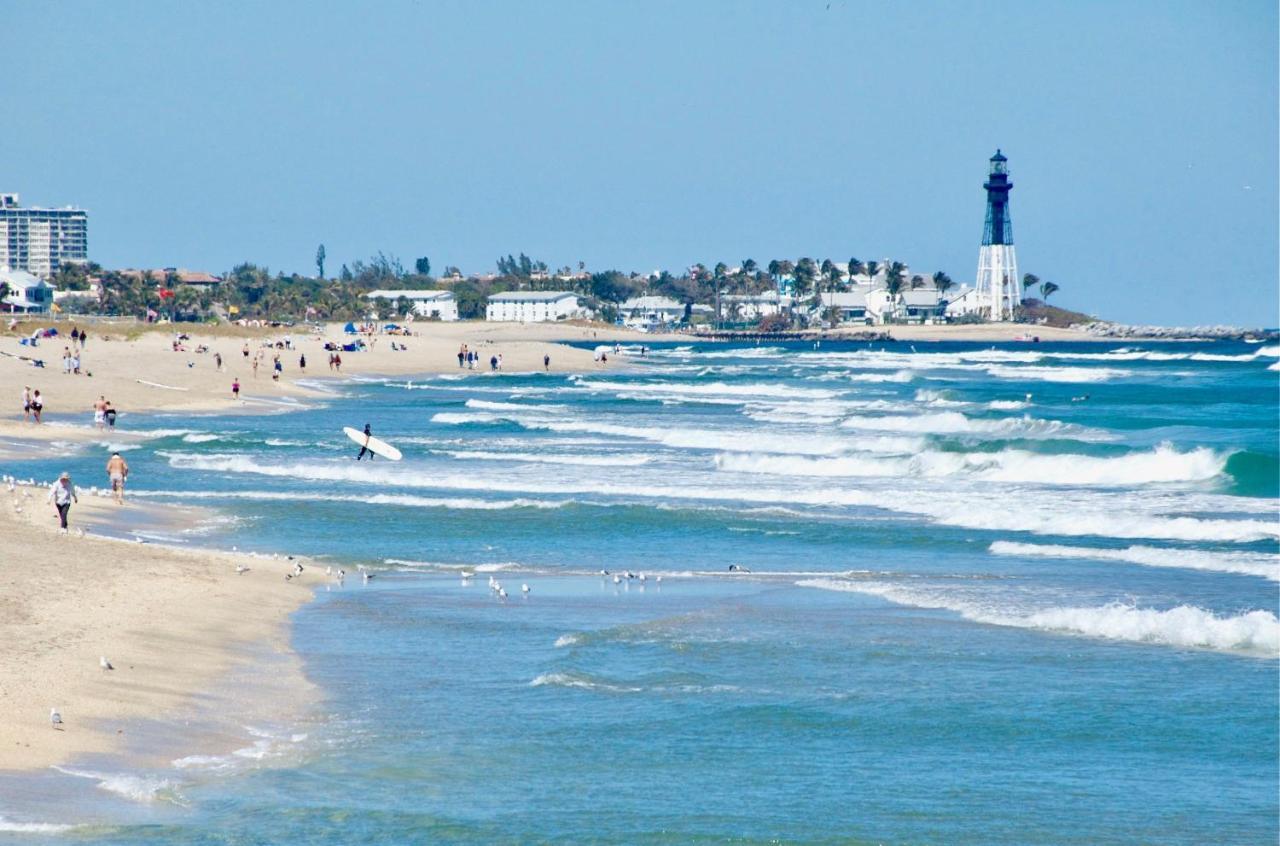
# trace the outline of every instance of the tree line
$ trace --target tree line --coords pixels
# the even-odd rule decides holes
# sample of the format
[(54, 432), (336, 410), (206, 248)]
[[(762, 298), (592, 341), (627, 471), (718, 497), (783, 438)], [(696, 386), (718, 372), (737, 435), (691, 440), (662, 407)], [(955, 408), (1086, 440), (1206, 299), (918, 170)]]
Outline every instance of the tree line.
[[(546, 263), (522, 253), (498, 257), (495, 275), (463, 275), (455, 266), (446, 266), (441, 277), (432, 276), (430, 259), (420, 256), (408, 271), (399, 258), (381, 251), (367, 259), (342, 264), (336, 276), (325, 276), (326, 251), (322, 243), (315, 252), (316, 275), (272, 273), (269, 268), (245, 261), (231, 268), (217, 285), (185, 285), (176, 273), (109, 271), (96, 264), (65, 265), (51, 281), (62, 291), (84, 291), (86, 295), (61, 304), (64, 311), (142, 316), (149, 312), (197, 320), (217, 313), (252, 319), (293, 320), (354, 320), (364, 318), (372, 308), (366, 294), (379, 288), (452, 290), (462, 319), (484, 317), (488, 296), (512, 290), (568, 290), (580, 296), (607, 321), (617, 316), (620, 304), (637, 296), (662, 296), (686, 304), (710, 304), (733, 320), (736, 306), (721, 308), (724, 296), (762, 294), (785, 284), (796, 301), (818, 309), (823, 294), (852, 290), (856, 277), (881, 281), (891, 295), (926, 287), (935, 288), (943, 299), (955, 285), (948, 273), (912, 274), (903, 262), (848, 259), (847, 272), (830, 259), (772, 259), (763, 267), (750, 257), (731, 269), (724, 261), (709, 266), (699, 262), (678, 275), (664, 270), (654, 277), (612, 269), (589, 273), (580, 261), (575, 272), (567, 265), (550, 272)], [(1060, 287), (1028, 273), (1023, 279), (1024, 289), (1037, 288), (1044, 300)], [(408, 314), (412, 303), (402, 297), (397, 303), (378, 303), (380, 317)], [(89, 277), (100, 280), (102, 297), (89, 297)]]

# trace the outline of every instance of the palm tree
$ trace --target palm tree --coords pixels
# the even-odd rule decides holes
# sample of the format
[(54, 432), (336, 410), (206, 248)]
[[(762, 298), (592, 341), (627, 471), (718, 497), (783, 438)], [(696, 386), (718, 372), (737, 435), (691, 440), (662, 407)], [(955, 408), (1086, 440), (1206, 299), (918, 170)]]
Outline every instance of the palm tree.
[(874, 261), (868, 261), (863, 264), (863, 267), (868, 276), (869, 284), (874, 283), (874, 278), (879, 271), (880, 267), (878, 262)]
[(1060, 289), (1060, 286), (1051, 281), (1045, 281), (1040, 284), (1040, 290), (1042, 297), (1046, 302), (1050, 295)]
[(802, 299), (809, 291), (814, 279), (817, 275), (817, 266), (813, 259), (805, 257), (800, 259), (795, 266), (794, 273), (795, 281), (794, 294), (797, 299)]
[(924, 280), (922, 276), (917, 273), (910, 278), (910, 286), (912, 290), (919, 288), (924, 284)]
[(754, 259), (747, 258), (742, 264), (742, 272), (749, 275), (754, 276), (758, 271), (758, 266)]
[(1022, 282), (1024, 289), (1029, 289), (1035, 287), (1040, 284), (1040, 279), (1035, 274), (1028, 273), (1023, 276)]
[(848, 269), (849, 283), (852, 287), (854, 283), (854, 276), (865, 271), (864, 264), (855, 257), (850, 257), (848, 264)]
[(933, 283), (938, 292), (940, 297), (945, 295), (945, 292), (953, 285), (953, 281), (945, 272), (937, 271), (932, 276)]
[(775, 259), (769, 262), (766, 268), (767, 272), (774, 280), (776, 285), (779, 276), (780, 274), (780, 262)]

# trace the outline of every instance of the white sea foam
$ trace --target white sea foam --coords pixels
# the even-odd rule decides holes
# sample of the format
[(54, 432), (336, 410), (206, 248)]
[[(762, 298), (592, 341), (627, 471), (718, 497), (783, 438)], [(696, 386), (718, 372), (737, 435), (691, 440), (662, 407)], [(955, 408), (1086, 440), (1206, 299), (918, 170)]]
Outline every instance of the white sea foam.
[(993, 453), (925, 451), (908, 458), (889, 459), (860, 456), (836, 456), (819, 458), (779, 455), (723, 454), (716, 456), (716, 468), (726, 471), (801, 476), (899, 476), (942, 477), (958, 475), (994, 481), (1053, 485), (1132, 486), (1146, 483), (1201, 481), (1217, 477), (1225, 467), (1226, 457), (1206, 448), (1183, 453), (1166, 444), (1151, 451), (1114, 457), (1095, 457), (1076, 454), (1044, 454), (1008, 449)]
[(0, 816), (0, 832), (8, 832), (26, 834), (55, 834), (65, 832), (77, 827), (71, 824), (46, 823), (42, 822), (19, 822)]
[(644, 691), (643, 687), (620, 685), (598, 681), (576, 674), (554, 672), (541, 674), (536, 677), (528, 684), (533, 687), (548, 686), (566, 687), (614, 693), (636, 693)]
[(1280, 621), (1272, 612), (1257, 610), (1233, 616), (1219, 616), (1200, 608), (1186, 605), (1164, 610), (1115, 603), (1092, 607), (1054, 607), (1032, 610), (1008, 609), (956, 597), (947, 591), (911, 588), (884, 582), (832, 579), (809, 579), (796, 582), (800, 586), (873, 595), (901, 605), (952, 611), (969, 620), (980, 623), (1135, 642), (1246, 653), (1269, 657), (1280, 657)]
[(1132, 375), (1132, 371), (1102, 367), (1005, 366), (1001, 365), (993, 365), (985, 368), (988, 374), (998, 378), (1014, 380), (1030, 380), (1069, 383), (1089, 383), (1104, 382)]
[(570, 454), (442, 450), (441, 452), (455, 458), (469, 460), (503, 461), (588, 466), (639, 466), (651, 462), (651, 457), (632, 454), (606, 455), (590, 455)]
[(98, 788), (130, 800), (139, 802), (166, 801), (176, 804), (183, 804), (183, 797), (178, 792), (174, 783), (164, 778), (123, 773), (107, 773), (66, 768), (54, 765), (52, 769), (70, 776), (95, 780)]
[(484, 410), (544, 413), (556, 411), (565, 411), (568, 406), (553, 404), (522, 404), (472, 399), (468, 399), (465, 404), (468, 408)]
[(1000, 438), (1064, 438), (1095, 441), (1115, 439), (1112, 434), (1064, 422), (1030, 417), (973, 418), (957, 411), (939, 411), (912, 415), (852, 416), (841, 423), (843, 427), (856, 429), (933, 434), (953, 434), (988, 435)]
[(854, 382), (877, 383), (906, 383), (912, 381), (915, 377), (915, 373), (910, 370), (899, 370), (892, 373), (855, 373), (848, 376), (849, 380)]
[(216, 441), (222, 439), (221, 435), (209, 433), (192, 433), (183, 435), (182, 440), (188, 443), (202, 443)]
[(634, 394), (648, 393), (694, 396), (705, 396), (720, 397), (737, 396), (749, 399), (758, 399), (763, 397), (827, 399), (837, 396), (836, 392), (822, 389), (806, 388), (780, 384), (761, 383), (757, 384), (700, 383), (660, 382), (610, 382), (580, 378), (575, 381), (579, 387), (594, 391), (624, 392)]
[(1256, 576), (1280, 582), (1280, 555), (1248, 552), (1229, 552), (1133, 546), (1121, 549), (1031, 544), (996, 540), (989, 548), (993, 554), (1010, 556), (1119, 561), (1154, 567), (1189, 569)]
[(1267, 346), (1261, 347), (1253, 354), (1256, 357), (1280, 357), (1280, 346)]

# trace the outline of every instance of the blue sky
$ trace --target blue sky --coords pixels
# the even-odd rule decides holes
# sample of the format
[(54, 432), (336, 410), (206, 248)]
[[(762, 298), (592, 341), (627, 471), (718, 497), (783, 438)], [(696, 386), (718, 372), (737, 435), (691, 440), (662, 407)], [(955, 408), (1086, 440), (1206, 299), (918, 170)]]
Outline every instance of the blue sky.
[(0, 2), (6, 45), (6, 128), (0, 135), (0, 190), (21, 192), (27, 205), (77, 204), (90, 210), (90, 256), (108, 266), (178, 265), (218, 272), (246, 259), (287, 271), (312, 272), (316, 244), (326, 244), (329, 270), (377, 251), (485, 272), (499, 254), (525, 252), (550, 264), (643, 270), (756, 258), (897, 258), (919, 271), (946, 270), (957, 280), (972, 281), (982, 226), (985, 161), (999, 145), (1010, 158), (1014, 231), (1022, 268), (1060, 283), (1059, 303), (1128, 322), (1278, 324), (1277, 13), (1275, 2), (853, 2), (457, 2), (298, 3)]

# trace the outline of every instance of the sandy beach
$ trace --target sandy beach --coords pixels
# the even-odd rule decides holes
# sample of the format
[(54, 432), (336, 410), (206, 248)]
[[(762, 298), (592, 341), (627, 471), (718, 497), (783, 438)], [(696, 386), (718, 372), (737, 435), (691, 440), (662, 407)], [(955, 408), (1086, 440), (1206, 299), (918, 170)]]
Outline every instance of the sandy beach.
[[(7, 645), (0, 660), (0, 742), (0, 770), (42, 768), (87, 753), (105, 752), (147, 740), (134, 735), (146, 721), (163, 721), (199, 706), (232, 713), (251, 705), (244, 690), (219, 690), (218, 681), (262, 648), (281, 655), (272, 675), (280, 682), (282, 672), (299, 697), (308, 685), (287, 650), (287, 615), (311, 597), (311, 588), (325, 577), (311, 568), (295, 581), (282, 578), (294, 562), (162, 547), (78, 533), (76, 527), (127, 520), (135, 505), (118, 506), (83, 489), (80, 503), (72, 509), (72, 532), (60, 535), (44, 488), (18, 486), (15, 491), (0, 490), (0, 558), (7, 564), (0, 572), (0, 636)], [(50, 709), (57, 707), (66, 723), (60, 731), (50, 727)], [(116, 669), (105, 671), (98, 664), (104, 655)], [(237, 562), (252, 568), (238, 576)]]
[[(77, 435), (22, 423), (21, 398), (24, 387), (41, 391), (46, 417), (81, 413), (86, 426), (93, 421), (93, 403), (104, 396), (120, 414), (119, 426), (112, 438), (124, 436), (130, 411), (211, 412), (238, 409), (256, 413), (285, 409), (304, 398), (320, 395), (308, 382), (354, 376), (423, 374), (458, 370), (457, 353), (463, 343), (481, 353), (475, 369), (488, 369), (490, 356), (501, 355), (505, 371), (542, 370), (547, 355), (552, 373), (617, 367), (595, 363), (592, 352), (557, 343), (564, 340), (606, 342), (654, 338), (636, 333), (603, 330), (584, 326), (421, 322), (412, 325), (413, 337), (379, 336), (366, 351), (341, 353), (341, 370), (330, 369), (324, 344), (351, 342), (340, 324), (328, 324), (321, 333), (300, 327), (289, 329), (222, 327), (213, 329), (195, 324), (147, 326), (124, 324), (99, 324), (89, 327), (90, 336), (82, 354), (82, 376), (63, 373), (62, 356), (70, 337), (45, 338), (36, 348), (19, 344), (40, 323), (28, 320), (0, 338), (0, 395), (8, 401), (0, 409), (0, 440), (13, 437), (64, 440), (95, 437), (90, 432)], [(272, 362), (278, 354), (283, 368), (279, 381), (272, 380)], [(178, 352), (172, 347), (176, 332), (189, 335)], [(59, 332), (69, 335), (73, 322), (59, 322)], [(233, 379), (241, 384), (239, 400), (232, 396)], [(17, 356), (43, 359), (43, 368)], [(276, 348), (289, 337), (292, 349)], [(251, 362), (260, 355), (256, 376)]]

